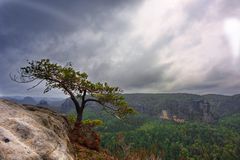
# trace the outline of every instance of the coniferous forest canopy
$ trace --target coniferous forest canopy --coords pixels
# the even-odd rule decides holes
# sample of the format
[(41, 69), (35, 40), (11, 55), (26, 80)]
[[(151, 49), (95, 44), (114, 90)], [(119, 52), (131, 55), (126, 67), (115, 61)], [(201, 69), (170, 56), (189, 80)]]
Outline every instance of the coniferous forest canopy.
[(92, 112), (92, 108), (87, 110), (85, 119), (100, 119), (105, 123), (95, 129), (100, 132), (102, 140), (101, 144), (103, 148), (108, 149), (112, 154), (121, 159), (129, 157), (139, 157), (145, 158), (153, 156), (167, 160), (179, 159), (194, 160), (211, 160), (216, 159), (223, 160), (227, 159), (231, 160), (235, 160), (239, 159), (240, 147), (240, 113), (231, 114), (226, 116), (221, 116), (218, 120), (213, 123), (208, 123), (197, 120), (189, 120), (181, 123), (170, 120), (163, 120), (158, 117), (147, 114), (141, 113), (137, 115), (129, 117), (129, 118), (123, 121), (116, 119), (112, 119), (112, 117), (100, 111), (100, 115)]

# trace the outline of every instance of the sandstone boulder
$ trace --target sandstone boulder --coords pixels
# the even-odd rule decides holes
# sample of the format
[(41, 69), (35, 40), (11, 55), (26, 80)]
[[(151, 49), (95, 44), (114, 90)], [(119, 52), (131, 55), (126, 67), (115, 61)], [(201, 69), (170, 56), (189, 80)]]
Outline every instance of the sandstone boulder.
[(68, 136), (68, 133), (70, 129), (67, 120), (62, 116), (54, 112), (47, 109), (34, 107), (32, 106), (21, 105), (5, 100), (0, 99), (0, 160), (39, 160), (73, 160), (74, 158), (71, 150), (70, 143)]

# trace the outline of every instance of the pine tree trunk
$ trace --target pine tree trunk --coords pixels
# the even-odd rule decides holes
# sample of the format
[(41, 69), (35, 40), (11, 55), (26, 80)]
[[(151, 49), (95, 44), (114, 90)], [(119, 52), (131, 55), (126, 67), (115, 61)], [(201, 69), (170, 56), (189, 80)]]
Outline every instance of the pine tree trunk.
[(79, 106), (79, 102), (77, 100), (79, 108), (77, 111), (77, 118), (76, 123), (81, 123), (83, 118), (83, 111), (85, 107), (86, 101), (85, 103), (86, 91), (85, 89), (82, 96), (82, 99), (81, 106)]
[(73, 96), (71, 96), (71, 98), (75, 106), (77, 114), (77, 118), (76, 123), (80, 123), (82, 121), (83, 117), (83, 107), (81, 106), (80, 105), (76, 98)]
[(79, 112), (77, 112), (77, 118), (76, 123), (81, 123), (83, 118), (83, 108), (81, 107)]

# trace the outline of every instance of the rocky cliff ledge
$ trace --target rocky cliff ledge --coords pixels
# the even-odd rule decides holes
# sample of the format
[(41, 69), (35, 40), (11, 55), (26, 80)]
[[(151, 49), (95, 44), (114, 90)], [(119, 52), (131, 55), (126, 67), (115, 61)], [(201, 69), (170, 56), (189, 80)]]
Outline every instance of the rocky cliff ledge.
[(104, 153), (102, 153), (83, 147), (79, 147), (82, 149), (77, 151), (77, 156), (76, 151), (72, 146), (69, 139), (68, 134), (71, 129), (65, 117), (47, 109), (32, 106), (28, 105), (21, 105), (11, 102), (7, 100), (0, 99), (0, 160), (66, 160), (83, 159), (85, 160), (98, 158), (96, 159), (113, 159)]
[(9, 101), (5, 100), (0, 100), (0, 159), (19, 160), (35, 159), (68, 160), (73, 160), (73, 156), (70, 151), (69, 147), (70, 143), (68, 136), (68, 132), (69, 126), (67, 122), (62, 115), (60, 116), (53, 112), (47, 109), (28, 106), (19, 105)]

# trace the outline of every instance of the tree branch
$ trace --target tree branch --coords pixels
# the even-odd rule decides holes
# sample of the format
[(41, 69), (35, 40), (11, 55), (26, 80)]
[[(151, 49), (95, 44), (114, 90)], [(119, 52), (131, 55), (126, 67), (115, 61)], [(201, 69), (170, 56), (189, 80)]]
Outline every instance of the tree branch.
[(27, 89), (28, 90), (30, 90), (36, 87), (41, 84), (44, 80), (39, 81), (36, 85), (35, 85)]
[(111, 110), (116, 111), (118, 110), (108, 106), (102, 102), (96, 99), (90, 99), (92, 98), (85, 100), (84, 103), (86, 104), (88, 102), (96, 102), (103, 106), (104, 107), (105, 107)]
[(112, 112), (108, 110), (105, 108), (103, 108), (104, 111), (110, 114), (118, 119), (122, 121), (122, 119), (118, 116)]
[(28, 80), (27, 80), (23, 78), (20, 78), (23, 80), (17, 80), (18, 78), (15, 74), (13, 77), (11, 73), (10, 72), (9, 76), (11, 80), (16, 82), (19, 83), (27, 83), (32, 82), (38, 79), (39, 78), (29, 78), (32, 76), (25, 76), (23, 77), (27, 77), (30, 79)]
[(82, 98), (82, 102), (81, 107), (85, 108), (85, 103), (86, 105), (85, 100), (86, 92), (88, 91), (84, 90), (83, 93)]

